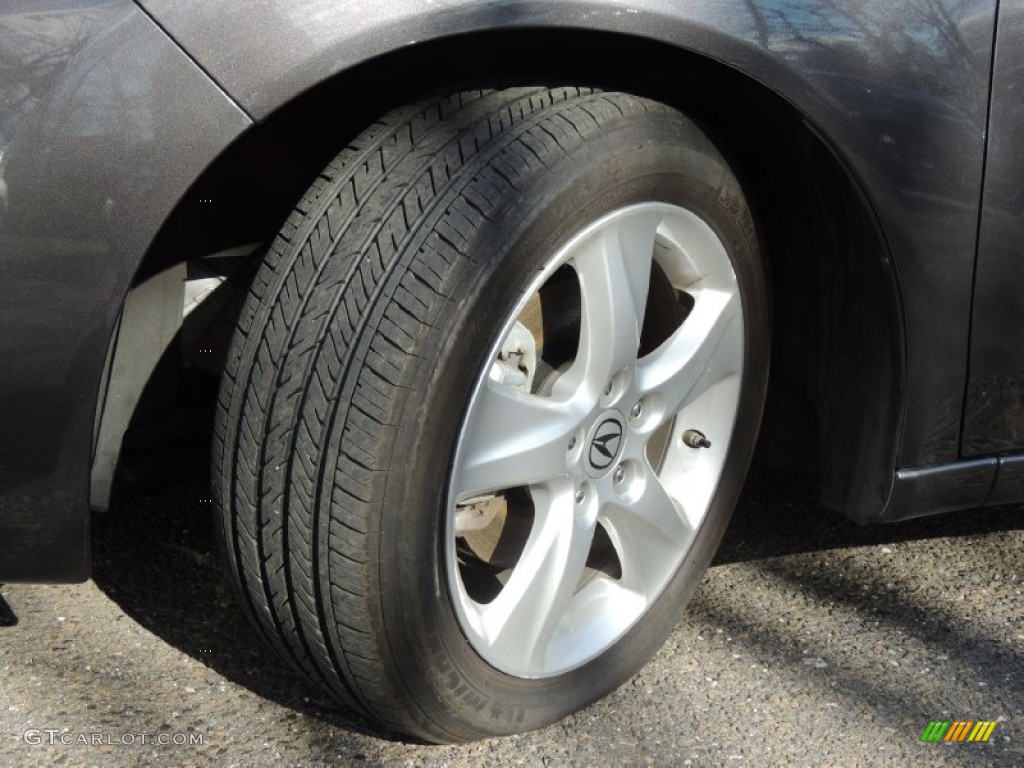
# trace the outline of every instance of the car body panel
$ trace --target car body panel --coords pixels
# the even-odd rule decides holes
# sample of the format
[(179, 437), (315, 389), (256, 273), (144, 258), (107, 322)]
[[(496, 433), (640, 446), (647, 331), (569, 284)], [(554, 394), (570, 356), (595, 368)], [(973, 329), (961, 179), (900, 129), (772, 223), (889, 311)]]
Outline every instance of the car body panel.
[(117, 0), (25, 2), (16, 0), (0, 5), (0, 236), (0, 581), (33, 580), (73, 581), (88, 577), (88, 487), (98, 390), (113, 328), (136, 270), (156, 232), (194, 180), (221, 149), (250, 124), (247, 118), (134, 4)]
[(963, 452), (966, 457), (1002, 453), (1024, 449), (1024, 267), (1024, 143), (1020, 140), (1024, 119), (1024, 2), (1001, 3), (992, 81), (992, 105), (981, 224), (971, 342), (970, 373), (964, 417)]
[[(496, 30), (579, 30), (646, 38), (715, 59), (764, 84), (794, 106), (837, 155), (877, 215), (902, 292), (906, 352), (903, 426), (882, 438), (900, 446), (892, 479), (898, 486), (901, 468), (917, 490), (936, 485), (922, 466), (956, 467), (960, 446), (994, 29), (996, 0), (936, 0), (928, 2), (809, 0), (553, 0), (338, 2), (287, 0), (202, 2), (195, 0), (8, 0), (0, 9), (0, 428), (0, 580), (74, 580), (86, 577), (89, 470), (104, 365), (125, 296), (155, 235), (207, 167), (252, 123), (269, 117), (295, 97), (365, 62), (428, 41)], [(874, 311), (851, 295), (845, 305), (862, 314)], [(971, 467), (971, 477), (988, 477), (994, 462)], [(685, 87), (685, 73), (664, 73)]]
[[(467, 0), (323, 3), (318, 0), (228, 0), (214, 4), (196, 0), (140, 0), (142, 4), (250, 114), (259, 119), (312, 86), (374, 56), (436, 38), (491, 29), (555, 28), (618, 32), (666, 42), (729, 64), (768, 85), (798, 108), (838, 152), (863, 185), (881, 220), (904, 291), (908, 358), (907, 407), (898, 464), (907, 467), (953, 461), (958, 457), (979, 199), (981, 189), (989, 75), (996, 3), (990, 0), (891, 3), (885, 0), (844, 4), (835, 0), (634, 0), (560, 0), (479, 2)], [(935, 328), (942, 328), (942, 344), (935, 344)]]

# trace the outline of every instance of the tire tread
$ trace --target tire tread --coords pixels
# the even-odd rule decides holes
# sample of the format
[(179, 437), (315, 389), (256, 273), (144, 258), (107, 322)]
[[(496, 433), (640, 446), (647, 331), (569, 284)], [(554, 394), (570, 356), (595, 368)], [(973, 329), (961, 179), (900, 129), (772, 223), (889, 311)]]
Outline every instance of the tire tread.
[(534, 174), (544, 173), (611, 122), (662, 107), (633, 97), (574, 88), (463, 92), (398, 109), (370, 126), (323, 170), (283, 224), (252, 283), (228, 357), (218, 403), (213, 445), (214, 489), (230, 567), (247, 612), (276, 651), (311, 682), (329, 690), (338, 700), (394, 729), (432, 740), (463, 740), (476, 734), (450, 731), (416, 708), (393, 673), (380, 604), (376, 529), (394, 449), (395, 419), (409, 393), (419, 360), (418, 341), (429, 333), (467, 263), (472, 234), (491, 219), (504, 197)]

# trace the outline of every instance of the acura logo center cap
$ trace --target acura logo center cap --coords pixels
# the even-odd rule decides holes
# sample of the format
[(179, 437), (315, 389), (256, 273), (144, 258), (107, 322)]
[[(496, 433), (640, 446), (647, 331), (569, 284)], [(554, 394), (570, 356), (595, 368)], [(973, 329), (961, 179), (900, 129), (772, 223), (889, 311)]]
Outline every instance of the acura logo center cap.
[(588, 436), (587, 450), (586, 457), (587, 473), (592, 477), (596, 478), (605, 474), (616, 462), (625, 441), (624, 418), (616, 411), (610, 411), (603, 414), (597, 419)]

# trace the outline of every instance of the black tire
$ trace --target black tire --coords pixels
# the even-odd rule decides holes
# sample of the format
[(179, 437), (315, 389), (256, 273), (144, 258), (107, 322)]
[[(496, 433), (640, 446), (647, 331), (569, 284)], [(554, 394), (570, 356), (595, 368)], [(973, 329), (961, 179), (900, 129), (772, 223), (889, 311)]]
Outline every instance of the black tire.
[[(751, 218), (737, 180), (713, 145), (689, 120), (664, 105), (628, 95), (574, 89), (523, 88), (503, 91), (463, 93), (398, 109), (371, 126), (327, 167), (284, 225), (251, 287), (227, 361), (216, 421), (212, 473), (230, 567), (252, 619), (280, 655), (335, 699), (372, 717), (386, 728), (432, 742), (462, 741), (528, 730), (553, 722), (606, 694), (632, 676), (666, 639), (715, 551), (741, 487), (759, 425), (767, 377), (768, 326), (764, 282)], [(744, 373), (732, 443), (717, 490), (692, 548), (662, 594), (636, 625), (600, 656), (563, 674), (534, 680), (503, 674), (483, 660), (461, 631), (447, 586), (442, 553), (450, 463), (468, 398), (501, 326), (545, 255), (606, 211), (639, 201), (665, 201), (697, 213), (724, 243), (735, 270), (743, 303)]]

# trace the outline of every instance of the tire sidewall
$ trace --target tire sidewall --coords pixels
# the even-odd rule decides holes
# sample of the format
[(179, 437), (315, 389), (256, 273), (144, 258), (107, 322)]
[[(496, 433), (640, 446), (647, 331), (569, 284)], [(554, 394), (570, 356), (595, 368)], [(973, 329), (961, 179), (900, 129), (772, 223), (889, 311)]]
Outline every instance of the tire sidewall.
[[(628, 122), (583, 145), (555, 166), (537, 169), (503, 202), (498, 215), (476, 231), (469, 248), (470, 260), (428, 341), (415, 382), (400, 408), (399, 429), (380, 520), (379, 547), (381, 611), (396, 677), (392, 684), (431, 725), (430, 732), (442, 727), (455, 741), (518, 732), (557, 720), (604, 695), (633, 676), (669, 635), (717, 548), (739, 494), (757, 435), (767, 379), (768, 326), (763, 275), (750, 216), (737, 181), (716, 151), (689, 122), (677, 115), (658, 115), (640, 125)], [(501, 673), (478, 656), (458, 624), (447, 579), (444, 538), (450, 463), (469, 398), (500, 330), (543, 264), (578, 231), (610, 211), (642, 201), (674, 204), (698, 214), (718, 235), (732, 259), (743, 306), (745, 346), (744, 372), (734, 430), (720, 481), (690, 551), (658, 599), (622, 638), (597, 658), (560, 676), (526, 680)]]

